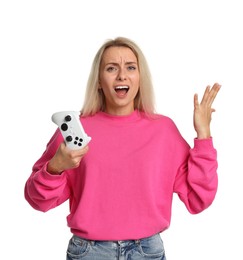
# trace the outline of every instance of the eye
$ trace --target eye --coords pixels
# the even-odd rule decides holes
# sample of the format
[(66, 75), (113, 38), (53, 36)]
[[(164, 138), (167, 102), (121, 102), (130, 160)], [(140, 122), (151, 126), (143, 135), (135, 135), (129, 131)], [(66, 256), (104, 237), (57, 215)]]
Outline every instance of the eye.
[(128, 66), (128, 70), (136, 70), (137, 69), (136, 66)]
[(110, 66), (106, 68), (106, 71), (111, 72), (116, 70), (116, 67), (112, 66)]

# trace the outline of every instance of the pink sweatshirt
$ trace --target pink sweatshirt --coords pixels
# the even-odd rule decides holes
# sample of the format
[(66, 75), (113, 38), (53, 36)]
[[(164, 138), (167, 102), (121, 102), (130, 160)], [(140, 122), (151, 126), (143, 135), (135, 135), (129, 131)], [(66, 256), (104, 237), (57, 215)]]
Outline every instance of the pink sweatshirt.
[(114, 116), (101, 112), (89, 117), (81, 118), (84, 129), (92, 139), (89, 145), (89, 151), (82, 160), (78, 168), (66, 171), (59, 175), (52, 175), (47, 172), (46, 168), (48, 161), (52, 158), (63, 139), (59, 130), (56, 131), (47, 145), (46, 150), (38, 161), (34, 164), (32, 173), (26, 183), (25, 190), (25, 198), (33, 208), (45, 212), (68, 200), (70, 205), (70, 213), (67, 217), (67, 222), (73, 234), (84, 238), (94, 240), (120, 240), (144, 238), (163, 231), (170, 226), (171, 210), (173, 193), (177, 193), (190, 213), (195, 214), (205, 209), (213, 202), (217, 189), (218, 182), (217, 173), (217, 155), (212, 142), (212, 138), (200, 140), (194, 139), (194, 148), (190, 148), (171, 119), (161, 115), (156, 119), (149, 119), (142, 113), (135, 111), (130, 116)]

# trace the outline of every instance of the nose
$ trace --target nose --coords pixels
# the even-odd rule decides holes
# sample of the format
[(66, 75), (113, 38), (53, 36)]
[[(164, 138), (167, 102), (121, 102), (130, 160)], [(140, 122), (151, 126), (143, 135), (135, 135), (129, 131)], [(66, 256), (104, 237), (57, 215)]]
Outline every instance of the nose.
[(119, 81), (123, 81), (126, 80), (126, 75), (124, 69), (120, 69), (118, 73), (117, 78)]

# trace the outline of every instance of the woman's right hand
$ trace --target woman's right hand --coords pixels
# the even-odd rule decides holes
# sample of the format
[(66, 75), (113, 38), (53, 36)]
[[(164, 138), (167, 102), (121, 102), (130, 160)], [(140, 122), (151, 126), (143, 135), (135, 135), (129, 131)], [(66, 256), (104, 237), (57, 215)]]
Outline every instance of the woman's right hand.
[(49, 162), (47, 166), (47, 171), (51, 174), (57, 175), (62, 173), (64, 171), (70, 169), (76, 168), (79, 166), (80, 162), (85, 154), (88, 152), (89, 147), (87, 145), (83, 148), (76, 150), (72, 150), (67, 147), (64, 142), (60, 144), (60, 145), (52, 159)]

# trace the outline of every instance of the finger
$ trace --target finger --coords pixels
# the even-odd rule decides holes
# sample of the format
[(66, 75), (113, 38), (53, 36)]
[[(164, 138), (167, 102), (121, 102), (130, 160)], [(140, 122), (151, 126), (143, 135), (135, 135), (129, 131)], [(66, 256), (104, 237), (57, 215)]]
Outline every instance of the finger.
[(76, 151), (78, 151), (77, 155), (80, 156), (82, 156), (87, 153), (89, 149), (88, 145), (86, 145), (86, 146), (78, 150)]
[(210, 105), (211, 107), (220, 89), (221, 85), (220, 85), (217, 83), (215, 83), (211, 89), (209, 93), (208, 100), (209, 107)]
[(210, 88), (212, 88), (208, 85), (205, 90), (204, 93), (203, 97), (201, 101), (201, 103), (202, 105), (207, 103), (208, 101), (209, 94), (210, 92)]
[(60, 150), (62, 150), (62, 151), (66, 149), (66, 145), (64, 141), (60, 144), (59, 148), (60, 146)]
[(198, 94), (194, 94), (194, 107), (195, 109), (198, 108), (199, 104), (198, 98)]

